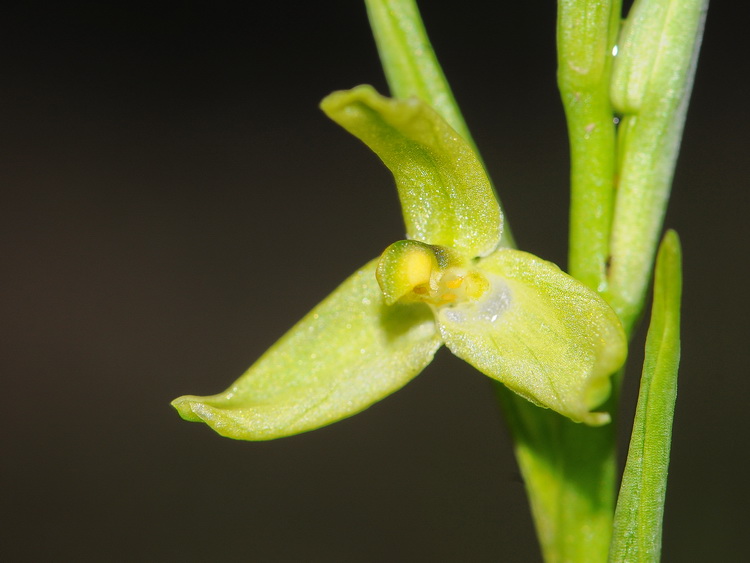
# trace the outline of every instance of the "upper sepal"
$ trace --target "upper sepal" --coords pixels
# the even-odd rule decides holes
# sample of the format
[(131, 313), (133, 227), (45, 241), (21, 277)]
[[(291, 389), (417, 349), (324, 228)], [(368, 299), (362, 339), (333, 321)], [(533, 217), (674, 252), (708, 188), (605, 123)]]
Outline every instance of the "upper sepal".
[(450, 247), (469, 257), (486, 256), (498, 246), (502, 232), (502, 214), (493, 189), (482, 164), (472, 147), (429, 106), (417, 98), (392, 99), (381, 96), (370, 86), (360, 86), (351, 90), (334, 92), (321, 102), (321, 107), (328, 116), (366, 144), (379, 156), (394, 175), (400, 197), (408, 238), (439, 246)]
[(300, 433), (320, 427), (357, 413), (402, 387), (429, 364), (441, 343), (431, 311), (422, 303), (386, 306), (375, 276), (376, 259), (353, 275), (291, 329), (225, 392), (208, 397), (182, 396), (171, 403), (185, 420), (205, 422), (221, 435), (242, 440), (268, 440)]
[(491, 286), (479, 299), (436, 310), (437, 321), (446, 345), (451, 351), (487, 375), (500, 381), (514, 391), (537, 404), (554, 410), (578, 422), (599, 425), (609, 421), (609, 414), (602, 412), (590, 412), (609, 396), (611, 375), (623, 365), (627, 351), (627, 343), (624, 331), (616, 314), (600, 296), (550, 263), (524, 252), (508, 249), (501, 249), (476, 264)]

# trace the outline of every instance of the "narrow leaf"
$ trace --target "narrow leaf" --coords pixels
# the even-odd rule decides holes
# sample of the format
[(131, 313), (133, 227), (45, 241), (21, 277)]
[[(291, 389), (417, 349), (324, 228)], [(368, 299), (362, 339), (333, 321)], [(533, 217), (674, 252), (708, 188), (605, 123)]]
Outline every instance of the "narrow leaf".
[(621, 366), (626, 356), (627, 344), (621, 323), (614, 312), (599, 295), (552, 264), (527, 253), (510, 249), (501, 249), (477, 264), (477, 270), (486, 276), (491, 288), (478, 300), (440, 309), (437, 318), (442, 335), (449, 349), (485, 374), (498, 380), (517, 393), (535, 403), (554, 410), (578, 422), (599, 425), (610, 421), (607, 413), (590, 411), (601, 404), (609, 395), (611, 374)]
[(312, 430), (360, 412), (403, 386), (429, 364), (441, 343), (431, 311), (423, 304), (385, 306), (375, 275), (377, 259), (358, 271), (315, 308), (274, 345), (241, 377), (225, 392), (210, 397), (182, 396), (172, 403), (185, 420), (205, 422), (221, 435), (243, 440), (268, 440)]
[(323, 100), (321, 107), (329, 117), (365, 143), (379, 156), (394, 175), (400, 197), (408, 238), (434, 245), (452, 247), (471, 257), (488, 255), (498, 246), (502, 232), (502, 214), (483, 166), (471, 146), (430, 107), (418, 99), (394, 100), (380, 96), (370, 86), (361, 86), (352, 90), (335, 92)]
[(634, 424), (626, 465), (615, 514), (613, 538), (609, 561), (634, 563), (658, 561), (660, 557), (662, 523), (666, 489), (680, 350), (681, 253), (679, 239), (674, 231), (669, 231), (664, 238), (657, 258), (654, 287), (654, 298), (650, 325), (646, 345), (644, 366)]

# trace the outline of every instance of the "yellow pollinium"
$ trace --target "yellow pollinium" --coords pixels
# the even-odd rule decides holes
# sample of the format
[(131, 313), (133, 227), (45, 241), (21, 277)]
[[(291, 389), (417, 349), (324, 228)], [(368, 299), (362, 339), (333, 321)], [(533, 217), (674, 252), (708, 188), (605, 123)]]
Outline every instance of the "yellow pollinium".
[(434, 256), (416, 249), (411, 249), (402, 256), (402, 267), (399, 271), (399, 282), (406, 289), (420, 290), (425, 291), (429, 286), (432, 274), (436, 267), (437, 263)]
[(377, 278), (387, 303), (423, 301), (434, 306), (446, 305), (476, 299), (488, 289), (490, 283), (480, 274), (464, 267), (464, 260), (449, 249), (416, 241), (399, 241), (388, 247), (381, 257), (377, 270)]
[(489, 283), (486, 278), (476, 271), (471, 271), (461, 267), (453, 267), (447, 269), (443, 274), (441, 278), (436, 296), (440, 300), (433, 304), (460, 302), (475, 300), (482, 296), (489, 288)]

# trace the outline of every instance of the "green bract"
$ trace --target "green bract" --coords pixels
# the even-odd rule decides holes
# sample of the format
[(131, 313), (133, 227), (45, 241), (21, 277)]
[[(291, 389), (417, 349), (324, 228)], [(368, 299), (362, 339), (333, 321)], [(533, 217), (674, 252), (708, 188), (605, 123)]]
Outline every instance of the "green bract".
[(676, 231), (668, 231), (664, 237), (658, 253), (655, 270), (653, 303), (646, 344), (644, 365), (630, 445), (615, 513), (613, 536), (609, 557), (611, 563), (634, 561), (660, 561), (662, 526), (672, 434), (672, 426), (677, 390), (677, 380), (680, 355), (680, 314), (682, 287), (681, 247)]
[(403, 386), (429, 363), (441, 344), (488, 376), (498, 380), (527, 399), (580, 422), (596, 425), (609, 421), (608, 413), (591, 412), (609, 396), (609, 376), (624, 363), (627, 344), (620, 320), (600, 296), (551, 264), (527, 253), (498, 246), (502, 232), (502, 216), (489, 181), (475, 152), (439, 115), (418, 99), (392, 100), (379, 96), (372, 88), (366, 86), (335, 93), (324, 100), (321, 107), (335, 121), (366, 143), (393, 172), (401, 200), (409, 240), (395, 242), (379, 258), (360, 269), (296, 325), (224, 393), (208, 397), (184, 396), (172, 402), (185, 420), (206, 422), (219, 433), (232, 438), (252, 440), (272, 439), (311, 430), (357, 413)]

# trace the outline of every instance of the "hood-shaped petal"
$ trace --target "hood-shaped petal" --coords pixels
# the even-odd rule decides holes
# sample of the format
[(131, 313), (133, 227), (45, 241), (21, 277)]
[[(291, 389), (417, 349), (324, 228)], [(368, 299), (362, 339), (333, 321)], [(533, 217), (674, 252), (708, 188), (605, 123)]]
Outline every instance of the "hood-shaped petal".
[(498, 246), (502, 233), (503, 218), (496, 196), (482, 164), (472, 147), (431, 108), (417, 98), (398, 100), (380, 96), (371, 86), (360, 86), (351, 90), (334, 92), (322, 101), (321, 107), (328, 116), (362, 141), (377, 154), (394, 175), (402, 207), (408, 238), (430, 244), (454, 248), (468, 257), (487, 256)]

